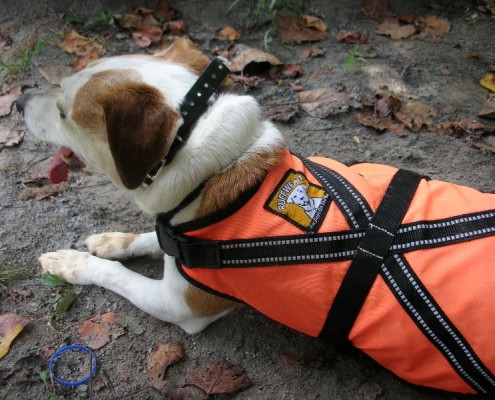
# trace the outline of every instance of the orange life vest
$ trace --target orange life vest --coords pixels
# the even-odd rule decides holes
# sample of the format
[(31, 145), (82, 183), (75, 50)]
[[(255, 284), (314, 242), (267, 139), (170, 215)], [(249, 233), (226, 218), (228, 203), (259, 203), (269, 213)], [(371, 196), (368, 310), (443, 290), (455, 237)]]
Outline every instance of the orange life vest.
[(403, 379), (416, 384), (450, 391), (468, 393), (495, 392), (495, 195), (440, 181), (406, 177), (404, 185), (396, 168), (374, 164), (358, 164), (350, 167), (326, 158), (300, 158), (286, 151), (281, 163), (272, 170), (256, 190), (243, 194), (235, 204), (203, 218), (173, 227), (167, 223), (168, 216), (157, 218), (157, 231), (163, 250), (179, 259), (178, 268), (187, 279), (200, 287), (244, 302), (271, 318), (308, 335), (337, 341), (345, 339)]

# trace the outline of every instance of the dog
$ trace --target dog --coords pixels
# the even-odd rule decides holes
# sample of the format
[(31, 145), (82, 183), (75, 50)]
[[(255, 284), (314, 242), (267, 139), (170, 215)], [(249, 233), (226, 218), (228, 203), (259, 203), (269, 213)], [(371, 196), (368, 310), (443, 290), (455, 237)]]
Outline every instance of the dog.
[[(60, 145), (107, 175), (115, 185), (129, 192), (141, 209), (157, 218), (156, 231), (140, 234), (114, 232), (92, 235), (85, 240), (88, 252), (65, 249), (40, 255), (41, 269), (74, 284), (101, 286), (122, 296), (152, 316), (177, 325), (190, 334), (196, 333), (245, 302), (272, 318), (302, 332), (342, 345), (352, 344), (403, 379), (419, 385), (461, 393), (489, 393), (495, 391), (495, 321), (491, 299), (495, 288), (495, 196), (382, 165), (359, 164), (349, 167), (329, 159), (300, 157), (287, 150), (282, 133), (265, 117), (254, 97), (215, 91), (226, 77), (226, 66), (220, 61), (210, 64), (210, 60), (187, 39), (178, 39), (170, 48), (154, 56), (128, 55), (100, 59), (62, 82), (60, 89), (26, 94), (16, 103), (30, 130), (37, 138)], [(164, 257), (164, 279), (152, 280), (125, 268), (119, 261), (141, 256)]]

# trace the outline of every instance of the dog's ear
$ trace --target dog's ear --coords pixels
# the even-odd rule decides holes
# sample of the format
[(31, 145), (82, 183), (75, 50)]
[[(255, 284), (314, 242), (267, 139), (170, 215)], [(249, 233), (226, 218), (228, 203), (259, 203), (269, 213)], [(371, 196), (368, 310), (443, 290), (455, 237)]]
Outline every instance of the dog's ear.
[(155, 54), (155, 56), (171, 62), (179, 63), (190, 67), (199, 76), (206, 68), (210, 62), (209, 58), (197, 48), (195, 44), (191, 40), (184, 38), (176, 38), (170, 47), (160, 52)]
[(156, 89), (144, 83), (127, 82), (109, 88), (103, 91), (98, 100), (104, 111), (109, 145), (120, 179), (126, 188), (135, 189), (143, 182), (148, 172), (161, 160), (166, 156), (173, 138), (174, 130), (180, 117), (178, 112), (166, 104), (161, 93)]

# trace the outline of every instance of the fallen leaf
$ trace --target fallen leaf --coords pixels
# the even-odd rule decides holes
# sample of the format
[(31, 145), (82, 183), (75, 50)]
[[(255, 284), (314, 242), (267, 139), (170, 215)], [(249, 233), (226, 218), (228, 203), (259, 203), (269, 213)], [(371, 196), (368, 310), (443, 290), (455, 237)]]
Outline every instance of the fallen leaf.
[(438, 111), (435, 107), (431, 106), (418, 102), (411, 102), (401, 106), (399, 111), (394, 113), (395, 117), (408, 128), (414, 132), (418, 132), (423, 125), (429, 128), (433, 126), (433, 122), (430, 118), (438, 115)]
[(429, 130), (437, 133), (441, 135), (457, 137), (462, 137), (466, 135), (471, 135), (474, 133), (482, 134), (487, 133), (491, 133), (495, 132), (495, 128), (472, 119), (463, 117), (459, 117), (454, 120), (446, 121), (436, 126), (432, 126)]
[(55, 275), (48, 272), (42, 274), (41, 279), (43, 284), (49, 287), (59, 287), (68, 286), (70, 285), (66, 282), (62, 280), (56, 275)]
[(88, 63), (101, 57), (105, 52), (103, 47), (92, 38), (88, 38), (81, 35), (74, 30), (64, 33), (64, 40), (58, 45), (61, 49), (69, 53), (76, 55), (78, 58), (73, 67), (76, 72), (86, 67)]
[(185, 32), (186, 29), (185, 24), (183, 20), (179, 20), (177, 21), (171, 21), (167, 22), (164, 26), (164, 30), (165, 32), (169, 32), (176, 36), (182, 36)]
[(375, 29), (375, 33), (381, 35), (385, 35), (390, 36), (392, 40), (397, 40), (409, 38), (411, 36), (416, 32), (416, 28), (413, 24), (400, 25), (399, 21), (395, 18), (387, 18), (377, 27)]
[(253, 384), (249, 377), (245, 373), (244, 367), (232, 364), (225, 360), (220, 360), (207, 365), (204, 369), (191, 372), (188, 376), (188, 382), (200, 388), (205, 391), (207, 396), (214, 394), (231, 394), (252, 386)]
[(16, 130), (14, 131), (6, 127), (0, 126), (0, 150), (6, 147), (11, 147), (16, 145), (20, 143), (24, 138), (25, 132), (21, 130)]
[(315, 17), (305, 16), (300, 17), (290, 14), (286, 14), (277, 20), (277, 31), (282, 42), (282, 43), (291, 45), (300, 44), (304, 42), (313, 42), (322, 40), (326, 38), (327, 25), (320, 19)]
[(479, 10), (482, 12), (491, 12), (494, 16), (495, 14), (495, 0), (484, 0), (483, 2), (484, 4), (478, 6), (478, 10)]
[(305, 90), (305, 88), (303, 86), (294, 84), (295, 83), (290, 82), (289, 84), (293, 91), (294, 90), (296, 92), (301, 92)]
[(117, 322), (116, 316), (113, 312), (109, 312), (102, 315), (96, 316), (81, 323), (78, 330), (80, 340), (92, 349), (96, 350), (102, 347), (112, 340), (124, 334), (124, 330)]
[(0, 117), (9, 115), (12, 109), (13, 103), (19, 99), (22, 95), (22, 90), (20, 86), (16, 85), (9, 86), (11, 85), (4, 84), (1, 88), (0, 103)]
[(494, 92), (495, 92), (495, 74), (487, 74), (486, 76), (482, 78), (479, 82), (482, 86)]
[(298, 113), (299, 107), (293, 104), (289, 104), (287, 105), (276, 105), (264, 106), (265, 114), (269, 119), (276, 121), (283, 122), (287, 122)]
[(401, 100), (396, 97), (392, 96), (388, 96), (380, 99), (376, 102), (376, 110), (379, 116), (383, 118), (398, 111), (401, 106)]
[(368, 35), (369, 34), (358, 31), (348, 31), (343, 33), (336, 36), (336, 40), (339, 42), (354, 44), (367, 43), (368, 41)]
[(150, 27), (161, 27), (161, 23), (150, 13), (146, 14), (128, 13), (121, 14), (115, 14), (114, 18), (119, 26), (126, 29), (138, 29)]
[(423, 22), (425, 26), (424, 32), (429, 36), (435, 38), (440, 38), (450, 31), (451, 27), (449, 22), (445, 19), (440, 17), (430, 15), (425, 18)]
[(273, 66), (277, 66), (283, 64), (278, 58), (271, 54), (263, 51), (256, 48), (252, 48), (244, 45), (236, 45), (235, 47), (234, 54), (230, 62), (230, 70), (233, 72), (241, 72), (250, 64), (254, 63), (258, 64), (263, 63), (267, 63)]
[(141, 28), (138, 30), (133, 32), (132, 37), (135, 44), (140, 47), (149, 47), (153, 43), (157, 42), (162, 38), (163, 32), (161, 28), (153, 26), (149, 27)]
[(39, 69), (40, 73), (50, 84), (55, 85), (60, 85), (60, 82), (67, 77), (71, 76), (73, 73), (73, 69), (67, 66), (51, 65), (47, 66), (41, 67)]
[(490, 136), (472, 135), (467, 138), (466, 143), (471, 146), (480, 150), (488, 152), (495, 153), (495, 136)]
[(324, 47), (320, 46), (312, 46), (307, 48), (299, 55), (300, 59), (304, 59), (313, 58), (318, 56), (323, 55), (326, 53), (326, 49)]
[(263, 82), (263, 78), (256, 76), (235, 75), (231, 75), (231, 79), (235, 82), (237, 82), (241, 83), (247, 88), (253, 88), (257, 87)]
[(283, 66), (282, 71), (281, 70), (282, 74), (285, 78), (295, 78), (304, 75), (304, 69), (299, 65), (291, 64), (287, 64)]
[(42, 200), (46, 198), (54, 196), (65, 191), (69, 189), (69, 186), (67, 182), (65, 182), (58, 185), (50, 185), (39, 187), (31, 187), (23, 189), (19, 194), (18, 197), (21, 200), (35, 199), (36, 200)]
[(60, 316), (65, 314), (72, 305), (76, 299), (77, 297), (75, 293), (71, 291), (65, 291), (57, 301), (56, 304), (56, 310), (55, 308), (56, 315)]
[(388, 7), (388, 0), (363, 0), (361, 6), (362, 11), (370, 18), (380, 20), (384, 18), (392, 15), (392, 13)]
[(74, 54), (77, 56), (84, 56), (88, 53), (95, 51), (100, 56), (104, 54), (104, 50), (102, 46), (97, 43), (95, 39), (91, 38), (84, 37), (74, 30), (70, 30), (64, 34), (64, 40), (58, 45), (61, 49), (69, 53)]
[(344, 88), (339, 90), (328, 88), (320, 88), (301, 92), (298, 94), (300, 107), (310, 115), (314, 117), (325, 118), (331, 114), (336, 114), (348, 111), (350, 104), (350, 100), (347, 92)]
[(219, 35), (228, 39), (228, 40), (235, 41), (239, 40), (241, 36), (239, 32), (236, 31), (233, 27), (229, 26), (225, 26), (225, 27), (221, 29), (218, 33)]
[(494, 119), (495, 119), (495, 96), (492, 96), (492, 98), (488, 100), (478, 114), (478, 116), (485, 118)]
[(164, 379), (166, 370), (169, 366), (173, 365), (184, 357), (184, 348), (179, 342), (171, 342), (164, 344), (158, 344), (148, 358), (148, 364), (147, 368), (149, 380), (150, 380), (151, 386), (162, 386)]
[(8, 353), (11, 343), (29, 322), (29, 320), (14, 313), (10, 313), (6, 314), (0, 315), (0, 360)]
[(359, 122), (360, 123), (365, 126), (370, 127), (380, 132), (387, 130), (391, 132), (395, 133), (401, 136), (405, 135), (405, 128), (403, 125), (395, 123), (390, 116), (382, 118), (379, 115), (360, 111), (356, 115)]

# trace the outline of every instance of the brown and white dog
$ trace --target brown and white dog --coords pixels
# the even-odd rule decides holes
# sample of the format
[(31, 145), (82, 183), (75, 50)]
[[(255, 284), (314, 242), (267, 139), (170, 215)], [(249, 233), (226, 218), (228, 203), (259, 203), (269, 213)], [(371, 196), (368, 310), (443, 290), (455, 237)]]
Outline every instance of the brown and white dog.
[[(187, 39), (179, 39), (170, 48), (155, 56), (130, 55), (102, 59), (62, 82), (60, 89), (49, 92), (26, 94), (17, 104), (18, 110), (23, 113), (29, 129), (39, 138), (71, 149), (89, 164), (104, 172), (116, 186), (128, 191), (142, 210), (155, 216), (178, 209), (170, 221), (170, 226), (184, 225), (223, 210), (244, 194), (262, 186), (287, 157), (283, 136), (275, 126), (264, 118), (260, 107), (252, 96), (221, 94), (212, 99), (193, 127), (188, 138), (165, 167), (159, 169), (151, 185), (142, 185), (148, 175), (168, 154), (185, 119), (180, 115), (181, 103), (210, 60)], [(442, 260), (437, 270), (451, 275), (447, 287), (453, 282), (480, 283), (462, 298), (465, 288), (451, 290), (445, 303), (462, 321), (458, 323), (478, 335), (477, 323), (488, 333), (481, 338), (467, 338), (478, 346), (474, 351), (422, 286), (414, 271), (409, 271), (402, 255), (386, 253), (381, 256), (360, 247), (373, 229), (379, 247), (388, 242), (385, 252), (392, 251), (392, 234), (370, 218), (374, 213), (351, 189), (349, 201), (356, 204), (368, 227), (365, 234), (350, 212), (347, 226), (343, 217), (348, 209), (337, 215), (337, 207), (330, 208), (329, 194), (293, 169), (283, 170), (280, 189), (267, 191), (275, 207), (303, 207), (302, 215), (331, 214), (333, 230), (327, 239), (337, 243), (362, 238), (357, 249), (335, 252), (338, 261), (347, 253), (363, 254), (354, 258), (376, 263), (385, 279), (375, 283), (382, 292), (373, 294), (364, 307), (369, 313), (358, 323), (369, 336), (364, 340), (355, 328), (353, 343), (398, 375), (414, 383), (459, 392), (491, 392), (495, 390), (493, 339), (495, 328), (493, 323), (492, 304), (488, 301), (495, 285), (493, 241), (495, 229), (495, 196), (484, 195), (466, 188), (466, 192), (443, 183), (420, 183), (427, 194), (416, 196), (419, 200), (445, 192), (447, 197), (424, 209), (415, 203), (412, 209), (420, 217), (398, 231), (406, 242), (394, 241), (399, 248), (421, 251), (428, 247), (431, 261), (421, 253), (418, 274), (429, 275), (429, 264)], [(61, 250), (43, 254), (39, 259), (42, 269), (74, 284), (102, 286), (122, 296), (152, 316), (177, 325), (189, 333), (196, 333), (237, 307), (238, 303), (203, 290), (204, 286), (191, 285), (177, 266), (175, 258), (166, 254), (163, 280), (153, 280), (129, 270), (118, 261), (141, 256), (161, 257), (163, 253), (155, 232), (136, 234), (114, 232), (90, 236), (85, 242), (89, 251)], [(364, 192), (379, 194), (372, 204), (378, 216), (380, 212), (379, 204), (390, 181), (390, 167), (378, 166), (371, 175), (372, 184)], [(301, 312), (307, 319), (315, 307), (283, 291), (286, 297), (267, 301), (278, 305), (277, 312), (293, 313), (289, 301), (307, 306)], [(255, 276), (257, 284), (266, 285), (264, 293), (271, 293), (270, 282), (279, 282), (298, 268), (287, 269)], [(471, 268), (460, 278), (458, 272), (476, 256), (473, 244), (465, 242), (476, 237), (483, 248), (483, 264), (477, 261), (477, 271)], [(454, 258), (468, 260), (453, 268), (445, 257), (452, 256), (450, 248), (438, 249), (437, 244), (446, 242), (462, 249)], [(334, 287), (343, 282), (344, 264), (339, 264), (333, 274), (325, 277)], [(327, 289), (311, 283), (324, 299), (327, 315), (331, 300)], [(366, 173), (359, 167), (353, 174), (359, 187)], [(306, 190), (295, 191), (289, 196), (289, 189), (306, 180)], [(447, 277), (435, 272), (435, 291)], [(340, 233), (353, 222), (358, 229), (350, 235)], [(307, 280), (306, 269), (302, 277), (286, 287), (299, 286)], [(435, 221), (425, 221), (423, 216), (430, 211), (439, 215)], [(319, 264), (310, 268), (329, 275), (329, 269)], [(388, 333), (382, 324), (385, 317), (396, 333)], [(455, 195), (468, 209), (455, 210)], [(411, 345), (409, 333), (417, 335), (420, 346)], [(395, 282), (392, 267), (404, 276)], [(386, 292), (392, 300), (383, 302), (380, 295)], [(470, 232), (456, 232), (467, 225), (472, 227)], [(411, 293), (404, 293), (400, 284), (406, 284)], [(426, 320), (417, 312), (419, 308), (429, 316)], [(382, 262), (385, 254), (395, 265)], [(296, 239), (314, 243), (315, 237)], [(416, 353), (409, 358), (401, 355), (409, 351)], [(389, 210), (398, 208), (394, 202), (388, 205)], [(337, 314), (335, 326), (344, 319)], [(272, 203), (266, 202), (261, 208), (270, 208)], [(445, 340), (436, 335), (437, 331), (445, 335)], [(446, 216), (444, 210), (457, 211)], [(311, 172), (314, 180), (319, 171)], [(374, 315), (382, 310), (384, 317)], [(270, 273), (278, 274), (275, 280)]]
[[(116, 186), (130, 191), (132, 197), (145, 212), (155, 215), (172, 209), (201, 182), (213, 176), (201, 196), (174, 218), (173, 223), (179, 223), (207, 214), (232, 202), (239, 194), (257, 183), (276, 162), (284, 145), (282, 134), (269, 122), (263, 119), (261, 109), (251, 96), (221, 95), (199, 119), (190, 138), (171, 163), (159, 173), (152, 185), (145, 187), (140, 186), (149, 170), (165, 156), (182, 120), (177, 110), (182, 99), (210, 61), (187, 39), (179, 39), (167, 50), (156, 56), (128, 55), (98, 60), (82, 71), (64, 80), (60, 89), (38, 94), (28, 94), (18, 102), (17, 107), (23, 114), (30, 131), (39, 138), (71, 149), (90, 165), (105, 173)], [(52, 273), (73, 284), (95, 284), (116, 292), (156, 318), (176, 324), (189, 333), (199, 332), (212, 322), (234, 310), (236, 303), (209, 294), (191, 285), (177, 272), (174, 260), (165, 255), (165, 270), (163, 280), (150, 279), (129, 270), (117, 261), (142, 256), (163, 257), (155, 232), (141, 234), (107, 233), (88, 237), (86, 242), (89, 252), (64, 250), (43, 254), (39, 259), (43, 271)], [(237, 179), (242, 170), (244, 180)]]

